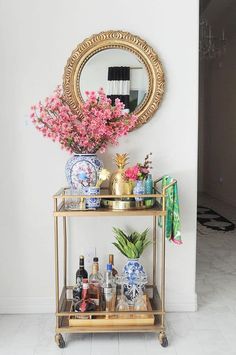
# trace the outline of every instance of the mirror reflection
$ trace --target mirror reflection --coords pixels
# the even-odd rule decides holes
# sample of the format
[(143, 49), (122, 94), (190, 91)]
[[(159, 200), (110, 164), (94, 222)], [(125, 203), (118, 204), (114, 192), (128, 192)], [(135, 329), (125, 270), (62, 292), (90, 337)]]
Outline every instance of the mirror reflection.
[(113, 103), (117, 97), (125, 104), (125, 108), (127, 112), (133, 112), (143, 101), (148, 91), (148, 74), (145, 66), (136, 55), (128, 51), (121, 49), (112, 48), (101, 51), (97, 53), (88, 60), (81, 72), (80, 78), (77, 78), (77, 86), (84, 100), (86, 100), (85, 91), (97, 90), (102, 87)]

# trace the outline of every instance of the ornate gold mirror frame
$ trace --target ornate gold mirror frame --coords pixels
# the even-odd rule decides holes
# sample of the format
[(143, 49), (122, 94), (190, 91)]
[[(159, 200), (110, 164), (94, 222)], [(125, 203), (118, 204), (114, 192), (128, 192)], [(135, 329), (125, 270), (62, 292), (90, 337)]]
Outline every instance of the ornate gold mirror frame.
[(162, 66), (157, 54), (144, 40), (139, 37), (128, 32), (118, 31), (106, 31), (91, 36), (78, 45), (69, 58), (64, 71), (63, 84), (63, 89), (65, 98), (70, 108), (82, 118), (81, 105), (84, 101), (77, 84), (84, 66), (89, 59), (97, 53), (104, 50), (115, 48), (127, 50), (135, 54), (145, 66), (148, 74), (148, 91), (142, 103), (136, 108), (134, 112), (138, 117), (138, 121), (136, 128), (147, 122), (151, 118), (158, 108), (164, 92), (164, 76)]

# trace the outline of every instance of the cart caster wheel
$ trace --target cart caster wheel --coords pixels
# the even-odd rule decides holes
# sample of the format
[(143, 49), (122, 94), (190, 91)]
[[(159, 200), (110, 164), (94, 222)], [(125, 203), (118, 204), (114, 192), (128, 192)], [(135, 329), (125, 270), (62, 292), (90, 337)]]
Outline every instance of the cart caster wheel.
[(56, 334), (55, 337), (55, 341), (59, 348), (65, 348), (65, 342), (61, 334)]
[(165, 333), (160, 333), (159, 337), (160, 345), (165, 348), (168, 347), (168, 341), (167, 337)]

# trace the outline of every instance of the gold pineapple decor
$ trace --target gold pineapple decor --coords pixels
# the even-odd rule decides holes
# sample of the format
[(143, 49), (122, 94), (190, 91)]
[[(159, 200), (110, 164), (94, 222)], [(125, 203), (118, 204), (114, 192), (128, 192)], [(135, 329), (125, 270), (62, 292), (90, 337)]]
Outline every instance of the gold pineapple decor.
[(110, 193), (113, 195), (117, 195), (132, 194), (133, 187), (131, 182), (127, 181), (125, 178), (124, 173), (125, 167), (128, 163), (129, 158), (127, 153), (123, 154), (119, 154), (117, 153), (114, 160), (116, 164), (118, 169), (112, 174), (110, 181)]

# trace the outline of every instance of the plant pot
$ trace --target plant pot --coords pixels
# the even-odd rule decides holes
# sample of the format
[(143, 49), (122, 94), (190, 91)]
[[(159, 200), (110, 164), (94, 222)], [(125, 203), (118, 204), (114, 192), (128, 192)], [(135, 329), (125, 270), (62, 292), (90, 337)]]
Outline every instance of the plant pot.
[(124, 293), (128, 300), (128, 302), (131, 306), (134, 302), (134, 301), (139, 294), (141, 289), (143, 292), (147, 277), (146, 273), (142, 265), (139, 261), (139, 259), (128, 259), (128, 260), (123, 269), (123, 275), (125, 276), (124, 287)]
[[(99, 208), (100, 206), (101, 199), (99, 198), (86, 198), (85, 202), (86, 208)], [(100, 187), (97, 187), (89, 186), (84, 188), (83, 187), (83, 191), (84, 195), (100, 195)]]
[(65, 167), (66, 177), (70, 188), (78, 190), (81, 192), (81, 189), (88, 186), (95, 186), (98, 179), (98, 175), (99, 171), (103, 168), (103, 164), (101, 160), (94, 154), (76, 154), (70, 158), (67, 162)]

